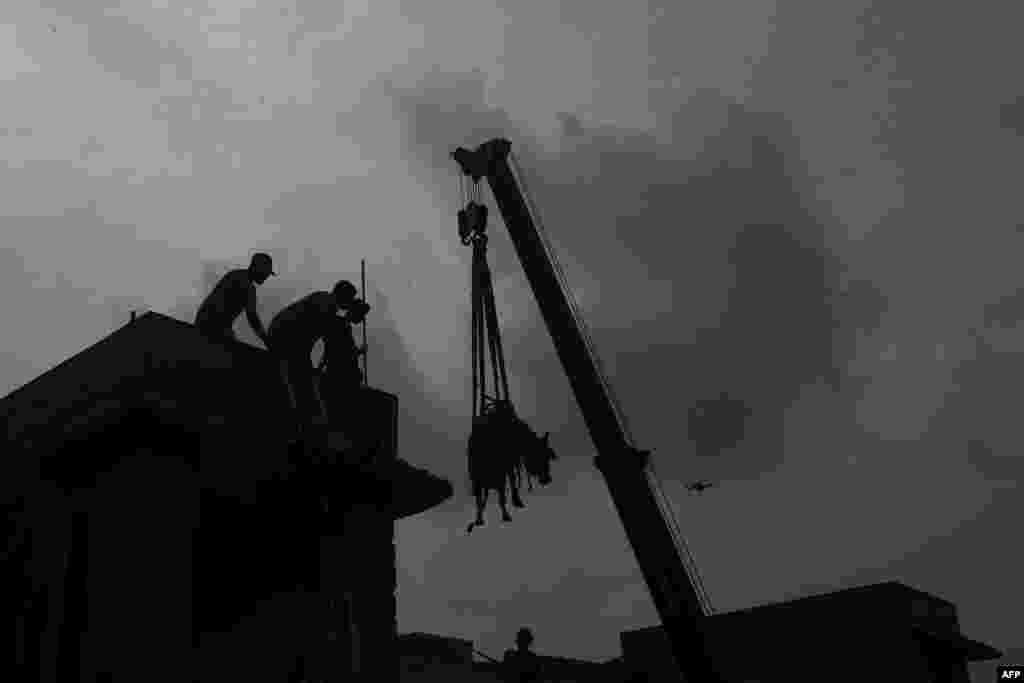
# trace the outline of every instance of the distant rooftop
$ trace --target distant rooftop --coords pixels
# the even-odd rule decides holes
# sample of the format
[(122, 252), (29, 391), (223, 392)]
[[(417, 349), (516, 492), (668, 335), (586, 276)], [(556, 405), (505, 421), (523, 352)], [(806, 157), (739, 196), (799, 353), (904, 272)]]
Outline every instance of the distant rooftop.
[[(836, 634), (851, 629), (864, 633), (875, 627), (901, 626), (945, 649), (959, 651), (967, 661), (997, 659), (1002, 653), (988, 645), (965, 637), (961, 632), (955, 605), (951, 602), (896, 581), (890, 581), (855, 587), (717, 614), (708, 618), (709, 633), (729, 633), (738, 640), (755, 639), (766, 642), (776, 636), (787, 638), (797, 633), (825, 629)], [(624, 653), (637, 638), (666, 638), (661, 625), (622, 632), (621, 637)]]

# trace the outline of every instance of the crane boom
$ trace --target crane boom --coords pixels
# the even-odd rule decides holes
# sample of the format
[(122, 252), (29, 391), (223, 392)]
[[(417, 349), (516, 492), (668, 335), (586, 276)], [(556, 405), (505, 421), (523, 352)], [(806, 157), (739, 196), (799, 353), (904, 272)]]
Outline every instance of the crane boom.
[(664, 627), (672, 643), (673, 653), (688, 683), (717, 683), (722, 680), (712, 665), (705, 634), (706, 616), (698, 583), (689, 575), (647, 475), (648, 453), (634, 447), (590, 348), (570, 298), (560, 282), (553, 253), (548, 252), (531, 209), (509, 162), (511, 142), (494, 138), (472, 151), (460, 148), (452, 154), (464, 173), (476, 182), (486, 177), (564, 369), (597, 453), (595, 463), (604, 479)]

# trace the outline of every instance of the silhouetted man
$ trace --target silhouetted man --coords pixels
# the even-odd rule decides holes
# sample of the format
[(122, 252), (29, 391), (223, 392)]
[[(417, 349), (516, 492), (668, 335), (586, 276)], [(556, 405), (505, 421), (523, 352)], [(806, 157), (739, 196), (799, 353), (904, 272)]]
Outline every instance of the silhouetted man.
[[(345, 415), (344, 407), (355, 405), (359, 399), (359, 394), (363, 381), (363, 373), (358, 359), (366, 352), (365, 347), (356, 344), (352, 329), (352, 325), (363, 321), (370, 307), (361, 300), (355, 300), (343, 316), (334, 316), (329, 330), (324, 339), (324, 351), (320, 364), (320, 390), (333, 424), (336, 419)], [(339, 426), (350, 438), (355, 437), (361, 432), (359, 423), (355, 421), (343, 421)]]
[(516, 636), (516, 650), (506, 650), (503, 660), (505, 672), (505, 680), (509, 683), (540, 683), (543, 679), (543, 672), (540, 657), (530, 650), (534, 639), (532, 632), (529, 628), (520, 628)]
[(354, 300), (343, 316), (335, 316), (325, 339), (324, 353), (320, 365), (321, 370), (326, 370), (332, 383), (347, 390), (362, 384), (363, 376), (359, 363), (359, 357), (367, 352), (365, 347), (356, 345), (351, 325), (362, 323), (370, 309), (369, 305), (360, 300)]
[(274, 275), (271, 257), (264, 253), (257, 253), (252, 256), (248, 269), (234, 269), (224, 275), (200, 306), (196, 314), (195, 324), (203, 333), (215, 339), (226, 341), (235, 340), (233, 325), (238, 316), (244, 311), (253, 330), (263, 343), (269, 347), (266, 331), (258, 314), (258, 305), (256, 286), (264, 283), (269, 276)]
[(280, 311), (272, 320), (269, 327), (269, 348), (277, 356), (292, 405), (300, 419), (299, 429), (304, 428), (302, 413), (303, 403), (311, 407), (321, 425), (326, 424), (327, 418), (326, 408), (315, 383), (311, 357), (313, 347), (317, 341), (330, 335), (337, 327), (338, 310), (349, 310), (356, 302), (356, 287), (347, 281), (339, 281), (330, 292), (321, 291), (310, 294)]

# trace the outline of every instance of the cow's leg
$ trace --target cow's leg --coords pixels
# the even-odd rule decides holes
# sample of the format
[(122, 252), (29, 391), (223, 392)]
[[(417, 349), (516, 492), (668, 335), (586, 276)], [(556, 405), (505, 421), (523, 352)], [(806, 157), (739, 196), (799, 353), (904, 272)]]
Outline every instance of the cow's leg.
[(509, 483), (511, 491), (511, 498), (513, 506), (517, 508), (524, 508), (525, 506), (520, 496), (519, 485), (520, 487), (520, 474), (518, 470), (515, 470), (509, 477)]
[(475, 527), (484, 525), (483, 510), (486, 504), (487, 493), (486, 490), (479, 486), (474, 486), (474, 495), (476, 507), (476, 519), (470, 523), (467, 528), (467, 533), (471, 533)]
[(501, 510), (502, 520), (507, 522), (512, 520), (507, 508), (507, 499), (505, 483), (504, 480), (498, 490), (499, 505)]
[(475, 520), (469, 523), (466, 530), (470, 534), (477, 525)]
[(485, 524), (484, 516), (483, 515), (489, 495), (489, 491), (485, 487), (481, 487), (481, 490), (476, 495), (476, 515), (475, 526), (481, 526)]

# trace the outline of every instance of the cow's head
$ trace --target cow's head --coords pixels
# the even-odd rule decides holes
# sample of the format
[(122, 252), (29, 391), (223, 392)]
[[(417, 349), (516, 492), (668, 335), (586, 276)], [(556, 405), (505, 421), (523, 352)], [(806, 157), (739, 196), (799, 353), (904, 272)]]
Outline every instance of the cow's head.
[(527, 435), (531, 442), (525, 450), (523, 465), (529, 475), (534, 478), (542, 485), (548, 485), (552, 482), (550, 467), (550, 463), (558, 457), (549, 444), (550, 431), (540, 438), (531, 432)]

